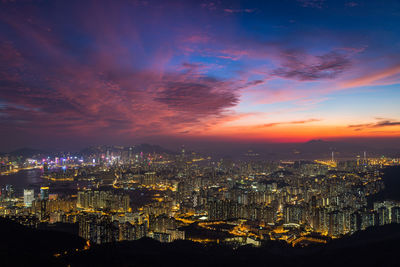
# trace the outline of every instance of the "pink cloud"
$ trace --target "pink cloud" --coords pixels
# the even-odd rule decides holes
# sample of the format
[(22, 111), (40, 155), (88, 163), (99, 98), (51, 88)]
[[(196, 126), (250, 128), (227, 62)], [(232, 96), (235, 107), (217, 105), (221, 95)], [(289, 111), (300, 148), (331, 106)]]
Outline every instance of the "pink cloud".
[(228, 8), (224, 9), (224, 12), (229, 13), (253, 13), (257, 10), (255, 9), (237, 9)]
[[(395, 75), (400, 74), (400, 65), (396, 65), (387, 68), (383, 70), (372, 73), (369, 73), (365, 75), (363, 75), (357, 78), (347, 80), (347, 81), (343, 82), (341, 86), (345, 88), (357, 87), (364, 86), (374, 85), (379, 84), (385, 79)], [(400, 80), (395, 80), (390, 84), (398, 83), (399, 81)]]

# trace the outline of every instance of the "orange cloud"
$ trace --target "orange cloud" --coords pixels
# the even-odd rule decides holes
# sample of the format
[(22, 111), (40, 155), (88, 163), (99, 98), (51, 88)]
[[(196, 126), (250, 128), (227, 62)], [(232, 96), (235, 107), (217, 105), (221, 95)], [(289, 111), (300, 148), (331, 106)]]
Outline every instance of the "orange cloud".
[[(347, 88), (352, 87), (356, 87), (372, 85), (381, 80), (397, 74), (400, 74), (400, 65), (396, 65), (398, 66), (393, 66), (382, 71), (378, 72), (374, 74), (368, 74), (358, 78), (354, 79), (348, 81), (343, 84), (343, 87)], [(394, 83), (396, 82), (392, 82), (392, 84)]]
[(300, 121), (297, 123), (282, 123), (264, 127), (254, 126), (243, 126), (225, 127), (221, 126), (211, 129), (207, 132), (203, 132), (198, 136), (214, 137), (224, 137), (229, 140), (246, 141), (251, 140), (257, 142), (271, 141), (272, 142), (299, 142), (306, 141), (311, 139), (326, 138), (369, 137), (397, 137), (399, 133), (398, 131), (393, 131), (393, 127), (384, 128), (380, 131), (376, 131), (376, 128), (366, 129), (363, 131), (354, 131), (354, 128), (348, 127), (348, 125), (328, 125), (300, 123)]

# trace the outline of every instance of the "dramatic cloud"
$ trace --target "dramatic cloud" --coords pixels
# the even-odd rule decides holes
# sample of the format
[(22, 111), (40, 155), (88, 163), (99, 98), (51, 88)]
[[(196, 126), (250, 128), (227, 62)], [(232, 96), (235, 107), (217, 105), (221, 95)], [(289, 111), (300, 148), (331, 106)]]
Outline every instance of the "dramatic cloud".
[(302, 53), (289, 51), (284, 55), (285, 61), (283, 67), (275, 69), (272, 74), (283, 78), (296, 79), (302, 81), (322, 79), (331, 79), (335, 78), (342, 73), (351, 65), (348, 56), (345, 54), (334, 51), (318, 56), (313, 56)]
[(222, 85), (218, 81), (210, 80), (203, 83), (177, 83), (173, 82), (166, 84), (164, 88), (159, 92), (155, 100), (162, 103), (167, 104), (169, 108), (184, 112), (194, 112), (200, 115), (218, 114), (225, 109), (233, 106), (238, 103), (238, 99), (231, 91), (222, 91), (217, 88)]
[[(343, 87), (353, 87), (368, 86), (376, 84), (374, 83), (381, 84), (386, 84), (385, 79), (390, 77), (396, 75), (400, 74), (400, 65), (396, 65), (384, 69), (382, 70), (375, 71), (374, 73), (369, 73), (353, 79), (351, 79), (343, 83)], [(388, 84), (392, 84), (399, 83), (400, 79), (398, 79), (388, 83)]]
[(201, 6), (203, 8), (207, 9), (211, 11), (213, 11), (217, 9), (217, 4), (213, 2), (204, 2), (206, 3), (202, 3)]
[[(0, 119), (3, 127), (12, 127), (33, 133), (44, 131), (65, 135), (74, 135), (107, 134), (144, 136), (155, 134), (172, 134), (196, 126), (197, 130), (222, 121), (228, 116), (227, 109), (234, 107), (238, 102), (238, 97), (232, 83), (207, 76), (203, 72), (205, 65), (185, 62), (173, 71), (166, 72), (162, 70), (142, 70), (120, 69), (119, 61), (121, 57), (109, 58), (101, 51), (90, 55), (91, 60), (82, 64), (70, 58), (62, 46), (50, 45), (51, 52), (58, 54), (66, 59), (61, 66), (56, 62), (48, 62), (42, 65), (37, 65), (10, 43), (4, 42), (1, 45), (0, 81), (1, 98)], [(49, 40), (47, 36), (41, 36), (40, 41)], [(107, 59), (107, 64), (97, 64)], [(49, 52), (40, 50), (44, 54)]]
[(225, 13), (231, 14), (238, 13), (252, 13), (256, 12), (257, 9), (253, 8), (232, 8), (229, 4), (230, 2), (215, 1), (213, 2), (205, 2), (201, 4), (201, 7), (210, 11), (221, 11)]
[(370, 128), (378, 128), (392, 126), (400, 126), (400, 121), (386, 120), (380, 120), (380, 121), (372, 123), (361, 124), (351, 125), (347, 126), (350, 128), (354, 128), (355, 131), (358, 131)]
[(321, 119), (316, 119), (312, 118), (314, 119), (301, 120), (297, 121), (281, 122), (272, 123), (264, 124), (256, 127), (262, 128), (265, 127), (272, 127), (280, 125), (300, 124), (304, 124), (309, 123), (321, 121)]
[(234, 9), (228, 8), (223, 10), (227, 13), (252, 13), (256, 11), (256, 9)]
[(358, 6), (358, 3), (356, 2), (347, 2), (345, 5), (349, 7), (354, 7)]
[[(38, 1), (0, 1), (0, 138), (7, 147), (17, 146), (30, 140), (31, 144), (66, 143), (117, 143), (126, 144), (151, 137), (180, 138), (223, 138), (228, 136), (250, 140), (255, 136), (260, 140), (299, 140), (298, 135), (303, 139), (330, 136), (338, 127), (345, 130), (335, 135), (360, 134), (368, 135), (371, 131), (353, 131), (357, 129), (378, 128), (393, 136), (397, 120), (380, 119), (373, 123), (348, 128), (352, 121), (369, 121), (368, 114), (378, 114), (385, 118), (398, 118), (394, 113), (399, 95), (394, 85), (400, 83), (399, 50), (398, 16), (392, 15), (392, 4), (382, 5), (378, 13), (371, 14), (367, 3), (356, 5), (348, 1), (303, 0), (299, 1), (182, 1), (178, 0), (158, 1), (133, 0), (127, 1), (63, 1), (56, 4), (51, 0)], [(342, 107), (336, 113), (331, 110), (338, 106)]]
[(307, 7), (318, 8), (322, 8), (325, 2), (325, 0), (296, 0), (302, 5), (300, 6)]

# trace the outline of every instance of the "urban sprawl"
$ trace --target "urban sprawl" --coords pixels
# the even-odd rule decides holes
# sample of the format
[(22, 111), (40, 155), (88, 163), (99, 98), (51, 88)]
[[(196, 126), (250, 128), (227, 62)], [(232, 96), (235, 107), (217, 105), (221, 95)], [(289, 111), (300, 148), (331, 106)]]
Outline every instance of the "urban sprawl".
[(382, 170), (388, 166), (399, 165), (399, 159), (382, 157), (370, 158), (363, 152), (353, 159), (337, 160), (333, 151), (330, 159), (285, 161), (267, 161), (258, 159), (256, 153), (249, 151), (243, 160), (217, 159), (187, 151), (183, 147), (179, 153), (158, 152), (146, 153), (138, 151), (134, 147), (100, 146), (94, 148), (84, 156), (68, 154), (53, 156), (36, 155), (28, 158), (7, 155), (0, 158), (0, 175), (13, 175), (19, 172), (34, 171), (38, 172), (43, 183), (37, 189), (28, 185), (19, 193), (12, 185), (2, 185), (0, 199), (0, 215), (30, 227), (39, 228), (64, 228), (88, 240), (88, 245), (150, 237), (163, 242), (185, 239), (204, 243), (215, 242), (238, 246), (249, 244), (257, 246), (269, 240), (283, 240), (294, 246), (305, 246), (312, 243), (324, 243), (333, 238), (339, 238), (370, 227), (400, 222), (400, 203), (390, 200), (378, 201), (368, 204), (368, 198), (383, 190)]

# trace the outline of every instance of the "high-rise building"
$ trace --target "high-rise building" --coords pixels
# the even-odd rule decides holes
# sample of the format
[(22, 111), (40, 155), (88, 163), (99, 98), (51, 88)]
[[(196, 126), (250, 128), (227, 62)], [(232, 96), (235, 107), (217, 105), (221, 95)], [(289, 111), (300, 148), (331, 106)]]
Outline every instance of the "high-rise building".
[(32, 202), (33, 202), (35, 198), (34, 195), (34, 190), (32, 189), (24, 189), (24, 204), (26, 207), (30, 207), (32, 206)]
[(114, 194), (109, 191), (96, 191), (89, 190), (85, 191), (78, 191), (76, 207), (80, 209), (94, 209), (96, 210), (109, 209), (117, 211), (122, 211), (126, 212), (130, 211), (130, 200), (129, 195)]
[(212, 201), (208, 203), (208, 207), (207, 208), (208, 212), (208, 216), (210, 220), (226, 220), (239, 218), (239, 205), (237, 202), (226, 200), (218, 200), (216, 201)]
[(400, 223), (400, 207), (392, 207), (391, 210), (391, 223)]
[(361, 230), (361, 215), (357, 212), (355, 212), (350, 215), (350, 232), (353, 233), (357, 231)]
[(167, 229), (166, 232), (168, 234), (170, 234), (171, 240), (171, 241), (180, 240), (184, 240), (185, 238), (185, 233), (186, 232), (175, 229)]
[(40, 190), (40, 199), (43, 200), (48, 200), (49, 198), (49, 187), (41, 187)]
[(47, 175), (49, 171), (48, 163), (46, 162), (44, 162), (43, 165), (43, 170), (45, 175)]
[(154, 172), (146, 172), (144, 175), (142, 184), (143, 183), (145, 185), (151, 185), (156, 183), (156, 173)]
[(303, 207), (302, 207), (298, 205), (289, 205), (284, 207), (283, 214), (285, 223), (302, 223), (303, 221), (304, 211)]
[(6, 185), (5, 187), (1, 188), (1, 195), (0, 193), (1, 199), (10, 199), (14, 197), (14, 189), (12, 185)]
[(389, 218), (389, 210), (385, 207), (380, 207), (378, 210), (378, 215), (379, 225), (384, 225), (390, 223)]
[(338, 237), (339, 236), (343, 234), (344, 234), (344, 215), (342, 211), (335, 210), (337, 211), (330, 212), (329, 215), (329, 226), (328, 231), (329, 235)]

